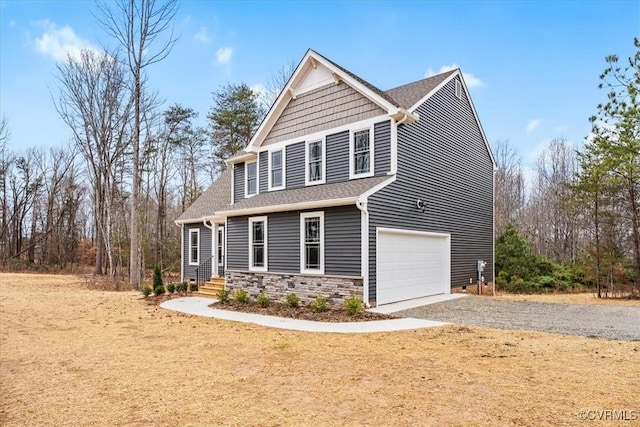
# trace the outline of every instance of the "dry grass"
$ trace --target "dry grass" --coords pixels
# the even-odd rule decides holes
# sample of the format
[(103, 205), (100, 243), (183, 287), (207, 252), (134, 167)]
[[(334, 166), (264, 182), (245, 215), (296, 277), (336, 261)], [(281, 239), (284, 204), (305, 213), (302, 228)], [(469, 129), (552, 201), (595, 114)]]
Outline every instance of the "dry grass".
[(5, 426), (64, 425), (180, 426), (197, 425), (263, 426), (274, 425), (518, 425), (585, 425), (577, 417), (578, 410), (640, 409), (640, 343), (607, 341), (547, 334), (451, 326), (415, 331), (358, 335), (300, 333), (177, 314), (147, 304), (132, 292), (111, 292), (84, 289), (78, 279), (68, 276), (0, 274), (0, 424)]
[(551, 303), (587, 304), (612, 305), (616, 305), (635, 306), (640, 307), (640, 300), (636, 299), (620, 298), (597, 298), (597, 294), (591, 293), (561, 294), (536, 294), (532, 295), (514, 294), (508, 294), (498, 293), (495, 298), (499, 299), (517, 301), (529, 301)]

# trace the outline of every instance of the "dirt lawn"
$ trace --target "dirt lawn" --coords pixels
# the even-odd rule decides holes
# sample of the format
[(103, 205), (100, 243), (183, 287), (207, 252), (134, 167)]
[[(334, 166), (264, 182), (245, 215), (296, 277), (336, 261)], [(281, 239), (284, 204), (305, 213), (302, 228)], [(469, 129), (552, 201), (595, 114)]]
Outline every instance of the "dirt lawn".
[(171, 426), (390, 425), (503, 425), (530, 426), (590, 425), (595, 423), (579, 420), (579, 411), (595, 411), (588, 414), (592, 419), (605, 410), (625, 411), (628, 419), (640, 411), (640, 342), (620, 342), (537, 333), (450, 326), (415, 331), (353, 335), (301, 333), (183, 315), (151, 306), (131, 292), (109, 292), (84, 289), (79, 279), (71, 276), (0, 274), (0, 426), (69, 425)]

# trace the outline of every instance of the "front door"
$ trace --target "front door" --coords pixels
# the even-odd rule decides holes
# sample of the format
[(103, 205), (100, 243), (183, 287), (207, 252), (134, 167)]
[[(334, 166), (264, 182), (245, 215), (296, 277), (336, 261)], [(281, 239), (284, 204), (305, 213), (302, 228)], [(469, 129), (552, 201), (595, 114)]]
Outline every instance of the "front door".
[(217, 231), (217, 246), (216, 251), (217, 255), (216, 260), (217, 258), (217, 267), (218, 277), (224, 277), (225, 273), (224, 270), (224, 264), (225, 266), (224, 257), (225, 256), (224, 249), (225, 245), (224, 244), (224, 225), (219, 225)]

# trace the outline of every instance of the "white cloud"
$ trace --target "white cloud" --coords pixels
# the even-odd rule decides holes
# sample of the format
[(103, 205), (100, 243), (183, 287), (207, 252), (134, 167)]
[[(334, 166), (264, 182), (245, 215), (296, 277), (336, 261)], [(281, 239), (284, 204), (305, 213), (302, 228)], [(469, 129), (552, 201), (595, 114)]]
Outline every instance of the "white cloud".
[[(481, 87), (486, 84), (477, 77), (471, 73), (463, 72), (463, 77), (466, 84), (468, 88)], [(455, 63), (449, 65), (445, 65), (441, 66), (438, 72), (434, 72), (430, 67), (425, 74), (425, 77), (429, 77), (459, 68), (459, 66)]]
[(531, 132), (535, 131), (542, 122), (542, 120), (540, 119), (533, 119), (527, 124), (526, 128), (526, 132), (530, 133)]
[(98, 50), (95, 46), (88, 41), (81, 38), (75, 33), (72, 27), (68, 26), (59, 27), (54, 23), (48, 20), (38, 22), (38, 25), (46, 29), (41, 36), (35, 39), (36, 50), (43, 55), (52, 57), (55, 61), (62, 61), (66, 60), (68, 55), (78, 59), (81, 49)]
[(266, 87), (262, 84), (258, 83), (258, 84), (253, 85), (249, 88), (253, 91), (258, 94), (259, 97), (263, 97), (266, 93)]
[(202, 27), (199, 31), (194, 34), (193, 38), (200, 43), (205, 44), (210, 44), (212, 40), (212, 36), (211, 35), (210, 36), (206, 27)]
[(231, 59), (233, 53), (233, 49), (230, 47), (222, 47), (216, 51), (216, 63), (220, 65), (224, 65), (229, 63)]

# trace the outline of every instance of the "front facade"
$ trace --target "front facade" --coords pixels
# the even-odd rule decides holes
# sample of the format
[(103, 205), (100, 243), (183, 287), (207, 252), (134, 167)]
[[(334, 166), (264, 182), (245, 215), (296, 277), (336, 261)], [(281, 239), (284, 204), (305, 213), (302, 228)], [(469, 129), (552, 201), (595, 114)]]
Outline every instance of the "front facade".
[(478, 260), (486, 261), (483, 280), (493, 280), (493, 159), (459, 69), (383, 92), (315, 52), (309, 50), (244, 152), (229, 160), (225, 174), (176, 222), (183, 228), (183, 279), (195, 279), (197, 273), (224, 278), (227, 289), (244, 288), (254, 296), (262, 292), (281, 300), (290, 292), (307, 302), (320, 293), (335, 303), (354, 294), (370, 305), (378, 305), (451, 291), (451, 287), (467, 285), (478, 280)]

